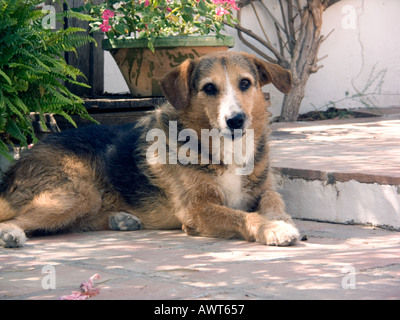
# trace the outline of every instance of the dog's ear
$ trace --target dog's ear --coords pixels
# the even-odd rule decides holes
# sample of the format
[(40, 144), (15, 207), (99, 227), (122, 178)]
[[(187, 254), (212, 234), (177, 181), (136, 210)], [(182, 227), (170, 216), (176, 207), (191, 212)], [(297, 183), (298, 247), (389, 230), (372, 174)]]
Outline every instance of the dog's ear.
[(191, 71), (193, 68), (193, 61), (187, 58), (182, 64), (175, 68), (164, 76), (160, 81), (160, 87), (163, 93), (166, 98), (171, 104), (174, 107), (178, 110), (184, 109), (189, 103), (190, 95), (190, 91), (189, 82)]
[(253, 55), (253, 60), (257, 68), (260, 84), (262, 86), (271, 83), (280, 91), (286, 94), (290, 92), (292, 88), (292, 77), (290, 71), (287, 70), (276, 64), (271, 63), (257, 58)]

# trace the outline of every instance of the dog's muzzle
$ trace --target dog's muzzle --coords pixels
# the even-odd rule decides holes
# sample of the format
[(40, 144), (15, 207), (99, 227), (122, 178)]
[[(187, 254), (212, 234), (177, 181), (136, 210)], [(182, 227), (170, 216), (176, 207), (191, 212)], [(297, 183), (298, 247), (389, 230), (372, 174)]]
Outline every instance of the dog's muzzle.
[(236, 113), (231, 116), (226, 118), (226, 123), (227, 127), (222, 131), (224, 136), (229, 137), (233, 140), (241, 139), (246, 132), (246, 117), (245, 113), (241, 112), (237, 113)]
[(229, 129), (231, 130), (240, 129), (244, 129), (246, 119), (246, 115), (242, 112), (238, 113), (237, 113), (230, 117), (226, 119), (226, 123)]

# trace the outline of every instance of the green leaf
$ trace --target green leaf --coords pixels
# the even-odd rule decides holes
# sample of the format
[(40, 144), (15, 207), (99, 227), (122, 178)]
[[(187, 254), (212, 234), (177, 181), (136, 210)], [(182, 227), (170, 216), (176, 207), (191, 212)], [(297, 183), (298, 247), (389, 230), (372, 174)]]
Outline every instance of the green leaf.
[(141, 39), (146, 37), (147, 35), (146, 31), (143, 31), (143, 30), (139, 33), (138, 38), (139, 39)]
[(127, 34), (126, 30), (129, 30), (128, 26), (124, 24), (120, 23), (120, 24), (115, 25), (115, 29), (120, 33), (123, 34)]
[(8, 93), (15, 93), (17, 92), (13, 86), (6, 84), (2, 84), (2, 89)]
[(186, 23), (187, 21), (188, 23), (193, 22), (193, 15), (191, 14), (184, 14), (186, 13), (182, 14), (182, 17)]
[(15, 97), (14, 98), (14, 105), (20, 109), (21, 109), (21, 111), (25, 114), (29, 114), (29, 109), (23, 101), (17, 96)]
[[(23, 144), (27, 142), (28, 138), (36, 139), (29, 116), (30, 112), (39, 112), (41, 121), (43, 122), (43, 114), (47, 112), (61, 114), (72, 123), (74, 123), (69, 114), (77, 114), (85, 118), (91, 118), (84, 106), (81, 98), (71, 93), (64, 85), (67, 81), (80, 86), (89, 87), (84, 83), (77, 80), (79, 76), (83, 76), (81, 71), (67, 64), (64, 57), (65, 51), (76, 52), (78, 47), (90, 43), (96, 43), (92, 36), (87, 35), (84, 28), (72, 27), (55, 31), (42, 27), (42, 19), (46, 14), (34, 8), (42, 0), (0, 0), (0, 134), (0, 154), (4, 154), (8, 137), (19, 140)], [(68, 10), (67, 12), (56, 14), (58, 20), (69, 18), (96, 23), (92, 17), (79, 12)], [(116, 4), (118, 0), (110, 0)]]
[(233, 27), (233, 22), (232, 24), (231, 16), (229, 15), (227, 15), (225, 16), (227, 24)]
[(155, 38), (151, 38), (150, 40), (149, 38), (148, 45), (147, 43), (149, 49), (150, 49), (154, 54), (155, 50), (154, 46)]
[(8, 85), (12, 85), (12, 81), (11, 80), (7, 75), (6, 73), (1, 70), (0, 71), (0, 75), (10, 84)]
[(66, 112), (62, 111), (59, 113), (58, 114), (62, 116), (70, 123), (76, 128), (77, 126), (75, 122), (70, 115), (69, 116)]
[(207, 13), (207, 8), (203, 0), (200, 0), (199, 2), (199, 6), (200, 12), (203, 16), (204, 15)]
[(14, 161), (14, 159), (9, 153), (9, 149), (7, 144), (5, 144), (1, 139), (0, 142), (0, 155), (1, 155), (6, 158), (6, 159), (10, 161)]
[(62, 12), (64, 13), (59, 13), (57, 16), (60, 18), (75, 18), (81, 21), (93, 21), (97, 20), (90, 15), (89, 15), (75, 11), (71, 11), (75, 9), (71, 9), (70, 11)]
[(45, 120), (43, 112), (39, 112), (40, 122), (40, 126), (44, 129), (42, 130), (47, 131), (48, 129), (46, 124), (46, 120)]
[(12, 121), (8, 121), (6, 125), (6, 131), (14, 138), (20, 141), (23, 145), (27, 146), (27, 141), (26, 136), (22, 133), (20, 129), (16, 124), (16, 123)]
[[(0, 108), (3, 109), (5, 106), (5, 104), (3, 92), (0, 88)], [(5, 115), (1, 114), (0, 117), (1, 115), (1, 117)], [(4, 110), (0, 110), (2, 111)], [(1, 129), (1, 125), (0, 127)]]

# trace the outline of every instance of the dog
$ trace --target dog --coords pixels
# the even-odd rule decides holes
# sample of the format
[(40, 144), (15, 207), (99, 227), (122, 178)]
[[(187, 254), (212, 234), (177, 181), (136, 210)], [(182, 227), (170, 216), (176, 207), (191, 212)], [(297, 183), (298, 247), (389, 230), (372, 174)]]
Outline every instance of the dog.
[[(288, 93), (293, 85), (290, 71), (246, 53), (221, 52), (186, 61), (160, 79), (160, 86), (168, 102), (134, 124), (110, 126), (96, 125), (74, 129), (51, 135), (22, 154), (20, 159), (7, 171), (0, 187), (0, 245), (7, 247), (18, 247), (24, 244), (26, 237), (36, 233), (76, 232), (98, 230), (182, 229), (189, 235), (223, 238), (238, 238), (267, 245), (285, 246), (294, 244), (300, 236), (291, 218), (285, 211), (283, 199), (274, 189), (268, 154), (268, 104), (261, 90), (262, 86), (271, 83), (283, 93)], [(239, 149), (247, 154), (236, 155)], [(212, 148), (219, 143), (219, 148)]]

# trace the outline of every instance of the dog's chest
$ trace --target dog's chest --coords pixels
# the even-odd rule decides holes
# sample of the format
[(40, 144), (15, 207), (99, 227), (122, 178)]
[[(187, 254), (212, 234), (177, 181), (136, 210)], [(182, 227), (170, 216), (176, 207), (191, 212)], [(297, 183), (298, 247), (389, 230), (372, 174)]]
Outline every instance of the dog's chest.
[(224, 195), (225, 203), (226, 206), (235, 209), (246, 210), (249, 199), (248, 195), (246, 191), (243, 187), (243, 175), (237, 175), (233, 166), (226, 171), (222, 175), (218, 176), (217, 182)]

